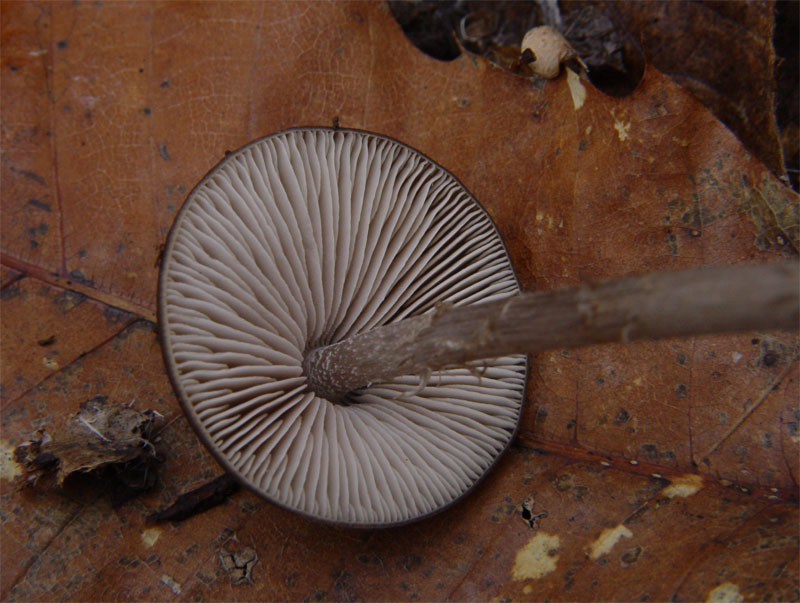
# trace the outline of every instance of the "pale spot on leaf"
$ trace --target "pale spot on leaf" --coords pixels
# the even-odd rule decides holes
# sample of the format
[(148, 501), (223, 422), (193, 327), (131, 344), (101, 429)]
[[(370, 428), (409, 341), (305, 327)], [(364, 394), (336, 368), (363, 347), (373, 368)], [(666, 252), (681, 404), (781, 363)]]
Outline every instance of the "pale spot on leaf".
[(691, 474), (686, 474), (673, 480), (670, 485), (664, 488), (662, 494), (670, 498), (677, 496), (682, 497), (687, 497), (692, 495), (699, 491), (703, 486), (703, 480), (699, 475)]
[(181, 593), (181, 585), (174, 580), (170, 575), (163, 574), (160, 579), (162, 583), (169, 587), (172, 592), (177, 595)]
[(9, 444), (4, 440), (0, 440), (0, 479), (11, 481), (22, 474), (22, 469), (18, 463), (14, 460), (14, 447)]
[(142, 543), (148, 548), (152, 547), (156, 542), (161, 534), (161, 530), (155, 527), (154, 528), (144, 529), (141, 535)]
[(730, 582), (725, 582), (710, 591), (707, 599), (707, 603), (730, 603), (743, 601), (744, 599), (739, 590), (738, 586)]
[(593, 561), (604, 555), (608, 554), (622, 537), (632, 538), (633, 534), (630, 529), (620, 524), (614, 528), (610, 528), (604, 529), (600, 535), (590, 546), (589, 556)]
[(511, 577), (515, 580), (538, 579), (554, 571), (556, 568), (559, 555), (555, 553), (560, 545), (560, 538), (556, 535), (551, 535), (543, 532), (539, 532), (529, 540), (527, 544), (517, 553)]
[(626, 123), (617, 118), (613, 109), (612, 108), (611, 114), (614, 119), (614, 127), (617, 132), (620, 141), (624, 142), (626, 140), (630, 138), (630, 134), (631, 122)]

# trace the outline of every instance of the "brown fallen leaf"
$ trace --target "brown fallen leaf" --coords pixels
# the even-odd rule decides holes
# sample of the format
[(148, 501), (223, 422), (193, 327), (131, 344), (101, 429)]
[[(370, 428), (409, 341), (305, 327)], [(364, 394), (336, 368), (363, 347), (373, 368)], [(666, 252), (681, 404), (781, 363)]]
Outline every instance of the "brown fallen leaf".
[(395, 0), (389, 4), (407, 34), (421, 50), (440, 59), (451, 60), (458, 55), (451, 38), (455, 35), (466, 50), (482, 55), (507, 68), (517, 69), (512, 57), (507, 60), (504, 47), (519, 47), (525, 31), (535, 25), (557, 26), (590, 68), (589, 77), (596, 86), (617, 97), (629, 94), (642, 77), (645, 55), (652, 65), (668, 74), (694, 94), (776, 173), (797, 188), (798, 155), (798, 98), (797, 3), (742, 2), (695, 2), (688, 0), (649, 2), (562, 1), (546, 15), (547, 3), (485, 2), (478, 0), (468, 3), (403, 2)]
[[(111, 391), (115, 400), (141, 399), (165, 416), (163, 482), (133, 503), (112, 511), (107, 501), (15, 490), (0, 478), (0, 599), (60, 599), (369, 600), (609, 599), (706, 600), (712, 592), (748, 598), (796, 599), (798, 437), (796, 335), (759, 333), (544, 353), (534, 356), (520, 438), (490, 476), (463, 503), (425, 522), (397, 529), (359, 532), (322, 526), (273, 507), (246, 490), (184, 525), (145, 526), (144, 516), (220, 472), (183, 417), (164, 371), (154, 327), (158, 248), (188, 191), (226, 153), (260, 136), (295, 125), (339, 123), (391, 135), (421, 150), (454, 173), (493, 216), (524, 288), (544, 290), (598, 278), (696, 266), (778, 261), (795, 252), (771, 228), (765, 231), (769, 244), (753, 245), (761, 230), (745, 206), (757, 188), (786, 208), (798, 204), (793, 195), (687, 92), (651, 66), (630, 98), (610, 99), (579, 79), (586, 96), (578, 109), (566, 78), (535, 85), (466, 54), (446, 64), (414, 50), (383, 5), (367, 3), (14, 3), (2, 3), (2, 139), (3, 389), (0, 417), (4, 452), (17, 446), (19, 435), (54, 426), (92, 395)], [(270, 562), (256, 565), (253, 583), (233, 588), (216, 552), (235, 534)], [(69, 311), (46, 312), (52, 298), (68, 289), (87, 298)], [(522, 502), (532, 494), (541, 517), (533, 530), (522, 516)], [(531, 568), (525, 552), (543, 551), (551, 563)], [(108, 308), (130, 311), (122, 321), (105, 320)], [(36, 344), (53, 333), (57, 341), (46, 349)], [(86, 329), (51, 328), (71, 321)], [(18, 470), (4, 461), (4, 476)]]
[(720, 119), (779, 177), (786, 176), (786, 165), (776, 117), (776, 80), (778, 63), (773, 43), (775, 28), (775, 4), (767, 2), (691, 2), (670, 0), (665, 2), (610, 2), (602, 0), (594, 3), (613, 16), (616, 23), (639, 39), (653, 64), (696, 95)]

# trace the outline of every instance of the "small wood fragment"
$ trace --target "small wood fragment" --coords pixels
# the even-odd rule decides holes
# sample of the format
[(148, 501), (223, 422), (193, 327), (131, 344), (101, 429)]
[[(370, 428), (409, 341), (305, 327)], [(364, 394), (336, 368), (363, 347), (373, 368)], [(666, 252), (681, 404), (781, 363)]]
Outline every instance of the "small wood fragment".
[(215, 479), (179, 496), (174, 503), (163, 509), (148, 516), (147, 520), (153, 522), (172, 521), (182, 521), (216, 506), (224, 502), (240, 489), (240, 485), (231, 474), (225, 473)]

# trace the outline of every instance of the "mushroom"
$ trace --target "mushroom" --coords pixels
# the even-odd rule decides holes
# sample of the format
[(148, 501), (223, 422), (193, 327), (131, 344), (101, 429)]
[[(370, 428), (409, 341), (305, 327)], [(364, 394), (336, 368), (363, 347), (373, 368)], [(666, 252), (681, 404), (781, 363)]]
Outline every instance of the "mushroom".
[(375, 526), (408, 522), (441, 510), (463, 496), (489, 470), (510, 443), (518, 425), (527, 376), (527, 356), (514, 354), (433, 372), (385, 379), (339, 397), (321, 395), (310, 388), (303, 362), (313, 350), (403, 319), (433, 313), (445, 306), (464, 306), (508, 298), (520, 289), (503, 242), (489, 216), (453, 175), (414, 149), (384, 136), (360, 131), (309, 127), (289, 130), (262, 138), (227, 156), (193, 189), (171, 228), (164, 254), (159, 286), (159, 319), (165, 362), (175, 390), (194, 429), (219, 462), (245, 485), (278, 505), (321, 520), (357, 526)]
[(572, 59), (576, 59), (584, 70), (589, 70), (566, 39), (557, 29), (544, 25), (529, 30), (523, 38), (521, 45), (521, 52), (520, 59), (523, 64), (528, 64), (533, 73), (547, 79), (553, 79), (559, 75), (561, 65)]

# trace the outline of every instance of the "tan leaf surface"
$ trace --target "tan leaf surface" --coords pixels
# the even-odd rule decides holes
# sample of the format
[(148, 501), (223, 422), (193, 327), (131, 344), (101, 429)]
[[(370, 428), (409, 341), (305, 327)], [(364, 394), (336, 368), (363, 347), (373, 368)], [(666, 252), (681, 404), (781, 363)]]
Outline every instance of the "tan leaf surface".
[[(159, 248), (188, 191), (224, 154), (261, 135), (296, 125), (340, 125), (377, 131), (416, 147), (455, 173), (489, 211), (505, 239), (524, 289), (545, 289), (601, 277), (714, 264), (772, 261), (794, 253), (797, 199), (688, 93), (651, 67), (631, 97), (614, 100), (565, 75), (540, 87), (467, 55), (447, 64), (425, 57), (408, 43), (382, 3), (9, 3), (2, 3), (2, 440), (0, 597), (26, 600), (267, 599), (315, 600), (616, 599), (797, 598), (798, 350), (792, 334), (759, 333), (544, 353), (533, 359), (526, 410), (517, 444), (473, 495), (437, 517), (401, 528), (357, 532), (301, 520), (243, 491), (221, 506), (180, 524), (147, 525), (143, 517), (220, 472), (184, 420), (164, 371), (153, 321)], [(165, 456), (159, 489), (112, 510), (100, 484), (78, 479), (63, 492), (13, 490), (9, 451), (43, 427), (53, 431), (95, 394), (166, 416), (158, 442)], [(534, 496), (533, 513), (547, 512), (533, 528), (522, 516), (522, 502)], [(226, 559), (245, 559), (249, 578), (241, 581)], [(50, 349), (58, 350), (58, 367), (42, 364)], [(83, 300), (64, 311), (56, 300)], [(781, 218), (768, 223), (765, 206)]]
[(776, 105), (774, 80), (778, 67), (773, 43), (775, 3), (761, 1), (751, 2), (681, 2), (667, 0), (659, 2), (598, 2), (604, 10), (615, 16), (615, 20), (640, 41), (653, 64), (696, 95), (721, 120), (778, 176), (785, 175), (784, 160), (775, 113)]

